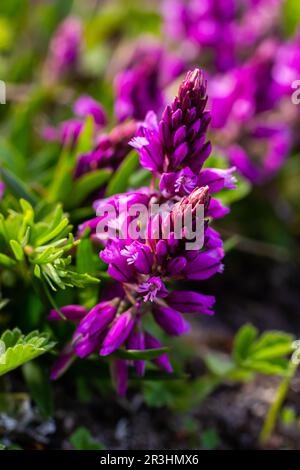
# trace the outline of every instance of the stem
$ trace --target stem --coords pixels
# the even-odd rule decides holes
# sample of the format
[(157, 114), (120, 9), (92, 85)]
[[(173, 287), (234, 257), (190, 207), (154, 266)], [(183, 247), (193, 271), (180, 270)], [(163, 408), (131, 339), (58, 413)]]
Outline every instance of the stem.
[(283, 378), (277, 390), (275, 398), (267, 413), (261, 432), (259, 437), (259, 441), (262, 445), (266, 443), (269, 439), (274, 429), (277, 420), (278, 414), (286, 397), (291, 381), (295, 375), (298, 365), (291, 362), (287, 376)]
[(66, 316), (62, 313), (60, 309), (57, 305), (46, 284), (44, 280), (42, 280), (42, 284), (47, 298), (50, 304), (57, 312), (61, 318), (63, 320), (67, 320)]

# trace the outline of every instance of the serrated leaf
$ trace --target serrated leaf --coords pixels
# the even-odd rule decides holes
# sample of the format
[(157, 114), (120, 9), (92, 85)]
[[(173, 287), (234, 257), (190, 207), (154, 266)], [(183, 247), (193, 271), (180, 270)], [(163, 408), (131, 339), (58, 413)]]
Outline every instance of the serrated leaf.
[(2, 335), (1, 338), (5, 346), (5, 351), (0, 358), (0, 376), (43, 354), (53, 347), (55, 343), (50, 341), (46, 335), (35, 332), (26, 337), (17, 329), (5, 331)]
[(136, 151), (132, 151), (123, 161), (114, 175), (111, 179), (108, 185), (106, 192), (106, 196), (110, 196), (121, 193), (125, 192), (128, 188), (130, 178), (132, 174), (138, 166), (139, 162), (139, 157)]

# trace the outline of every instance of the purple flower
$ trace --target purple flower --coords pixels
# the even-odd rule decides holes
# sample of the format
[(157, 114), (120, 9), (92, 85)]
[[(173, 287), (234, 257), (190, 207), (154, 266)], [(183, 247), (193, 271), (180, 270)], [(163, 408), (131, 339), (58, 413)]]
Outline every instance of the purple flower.
[(224, 256), (224, 252), (222, 248), (215, 248), (202, 253), (188, 252), (186, 256), (188, 262), (184, 271), (185, 279), (196, 280), (203, 280), (207, 279), (217, 273), (221, 273), (223, 270), (223, 266), (221, 261)]
[(188, 291), (172, 291), (166, 299), (166, 301), (171, 307), (180, 312), (185, 313), (202, 313), (210, 315), (214, 313), (212, 309), (215, 302), (215, 298), (213, 296), (209, 296), (194, 292)]
[[(152, 362), (162, 369), (169, 373), (173, 373), (173, 370), (167, 355), (168, 354), (164, 353), (162, 355), (152, 360)], [(146, 349), (158, 349), (162, 347), (161, 343), (154, 337), (148, 333), (146, 331), (145, 336), (145, 343)]]
[(47, 79), (56, 80), (67, 73), (74, 69), (78, 62), (82, 37), (82, 30), (81, 23), (77, 18), (69, 17), (60, 24), (50, 44), (49, 54), (46, 65)]
[(156, 276), (151, 276), (153, 277), (148, 278), (148, 280), (139, 284), (137, 291), (143, 294), (144, 303), (149, 301), (152, 302), (158, 298), (160, 298), (164, 297), (168, 295), (168, 291), (160, 278)]
[(150, 274), (151, 270), (154, 259), (153, 254), (151, 251), (150, 247), (135, 240), (131, 245), (126, 245), (120, 252), (122, 256), (126, 258), (128, 265), (134, 265), (138, 272), (144, 274)]
[[(146, 347), (145, 342), (145, 337), (144, 332), (139, 328), (137, 328), (132, 331), (127, 341), (127, 348), (130, 350), (145, 350)], [(135, 360), (134, 363), (137, 375), (142, 376), (144, 375), (145, 371), (145, 361), (143, 360)]]
[[(60, 308), (61, 313), (64, 315), (67, 320), (81, 320), (87, 313), (87, 309), (79, 305), (69, 305)], [(55, 310), (51, 310), (48, 316), (49, 321), (50, 320), (61, 320), (62, 318), (60, 314)]]
[(163, 194), (167, 197), (175, 195), (183, 196), (189, 194), (196, 188), (197, 184), (197, 176), (187, 167), (177, 172), (163, 173), (163, 174), (160, 180), (160, 189)]
[(155, 304), (153, 312), (156, 321), (166, 333), (172, 336), (178, 336), (187, 333), (190, 329), (190, 325), (186, 322), (178, 311), (166, 306)]
[(76, 357), (74, 353), (74, 351), (71, 345), (67, 344), (61, 352), (59, 356), (53, 365), (51, 371), (50, 376), (51, 380), (57, 380), (70, 366), (75, 359)]
[(87, 95), (84, 95), (77, 99), (77, 100), (74, 104), (73, 110), (76, 115), (80, 117), (85, 118), (90, 115), (93, 117), (95, 123), (99, 126), (105, 126), (107, 119), (103, 107), (95, 100), (91, 97)]
[(92, 353), (98, 345), (100, 348), (101, 340), (106, 328), (113, 320), (116, 314), (117, 309), (113, 302), (102, 302), (95, 306), (80, 322), (73, 336), (73, 343), (76, 353), (80, 357), (85, 357)]
[(197, 186), (208, 186), (210, 193), (214, 193), (219, 191), (224, 188), (231, 189), (235, 189), (237, 180), (232, 174), (235, 170), (235, 167), (226, 169), (222, 169), (210, 168), (204, 169), (200, 172), (197, 183)]
[[(191, 291), (172, 291), (172, 281), (186, 280), (193, 281), (205, 280), (223, 270), (222, 260), (224, 253), (220, 234), (209, 226), (209, 218), (220, 218), (229, 211), (216, 199), (211, 198), (211, 194), (224, 188), (231, 189), (235, 187), (234, 169), (201, 168), (209, 155), (211, 147), (206, 140), (206, 132), (210, 118), (205, 109), (207, 100), (205, 83), (201, 72), (197, 69), (187, 74), (172, 105), (165, 108), (159, 123), (154, 113), (149, 113), (131, 144), (139, 151), (141, 164), (152, 171), (153, 185), (149, 188), (142, 188), (95, 201), (93, 207), (99, 216), (79, 226), (79, 237), (88, 227), (101, 245), (100, 257), (108, 266), (108, 275), (114, 280), (113, 289), (105, 294), (106, 301), (100, 303), (82, 318), (73, 336), (72, 346), (74, 354), (82, 358), (100, 350), (100, 356), (109, 356), (118, 349), (139, 351), (161, 348), (161, 343), (144, 329), (144, 319), (152, 315), (157, 324), (169, 335), (176, 336), (186, 333), (191, 328), (182, 315), (197, 313), (212, 315), (215, 298)], [(145, 360), (116, 360), (112, 357), (112, 377), (119, 394), (125, 394), (127, 386), (128, 367), (134, 365), (137, 375), (143, 375), (145, 371)], [(203, 208), (203, 242), (196, 243), (194, 248), (186, 248), (189, 232), (184, 226), (178, 238), (176, 231), (177, 223), (184, 220), (186, 214), (190, 209), (192, 226), (197, 227), (198, 208)], [(136, 204), (141, 204), (149, 210), (145, 220), (139, 222), (139, 227), (134, 236), (126, 226), (135, 220), (128, 212)], [(153, 216), (151, 210), (156, 202), (163, 203), (168, 207), (169, 219), (169, 233), (165, 230), (168, 224), (164, 214), (160, 213)], [(173, 371), (165, 352), (151, 362), (168, 372)], [(108, 220), (105, 215), (108, 203), (114, 210), (114, 220)], [(103, 138), (101, 145), (110, 149), (109, 138)], [(118, 227), (118, 231), (108, 233), (112, 227)], [(127, 211), (123, 209), (126, 202)]]
[(85, 173), (101, 168), (109, 168), (115, 170), (131, 150), (131, 148), (128, 143), (136, 131), (136, 123), (130, 120), (129, 122), (123, 123), (117, 126), (109, 133), (98, 136), (94, 149), (89, 153), (84, 155), (80, 155), (78, 159), (75, 171), (75, 177), (79, 177)]
[(136, 48), (130, 61), (125, 70), (119, 73), (115, 80), (115, 91), (116, 95), (115, 110), (116, 115), (119, 121), (123, 121), (128, 118), (133, 118), (137, 120), (143, 120), (149, 110), (153, 110), (156, 112), (160, 112), (164, 104), (164, 99), (163, 88), (180, 74), (183, 70), (183, 62), (178, 58), (169, 54), (159, 45), (145, 45), (145, 44)]
[[(165, 20), (165, 32), (176, 41), (188, 41), (198, 48), (198, 52), (213, 58), (213, 66), (220, 71), (224, 71), (233, 67), (239, 60), (240, 56), (245, 55), (262, 38), (275, 29), (279, 22), (282, 0), (249, 0), (245, 1), (235, 0), (163, 0), (163, 12)], [(185, 48), (190, 48), (188, 43)]]
[(198, 68), (193, 71), (188, 73), (180, 86), (178, 95), (174, 100), (171, 106), (167, 106), (164, 111), (160, 122), (158, 123), (154, 113), (149, 113), (139, 130), (138, 137), (131, 141), (131, 145), (139, 151), (141, 165), (151, 171), (160, 173), (176, 171), (187, 166), (195, 173), (199, 172), (204, 162), (208, 158), (211, 148), (210, 143), (206, 141), (206, 132), (210, 119), (210, 115), (205, 109), (207, 101), (206, 88), (206, 84), (202, 73)]
[(128, 369), (127, 362), (124, 360), (120, 359), (116, 359), (111, 362), (111, 374), (113, 383), (117, 392), (120, 396), (124, 396), (126, 395), (128, 380)]
[(120, 347), (124, 343), (128, 337), (134, 325), (134, 321), (131, 310), (126, 311), (128, 312), (123, 313), (118, 317), (116, 318), (104, 340), (100, 351), (100, 355), (105, 356), (110, 354)]

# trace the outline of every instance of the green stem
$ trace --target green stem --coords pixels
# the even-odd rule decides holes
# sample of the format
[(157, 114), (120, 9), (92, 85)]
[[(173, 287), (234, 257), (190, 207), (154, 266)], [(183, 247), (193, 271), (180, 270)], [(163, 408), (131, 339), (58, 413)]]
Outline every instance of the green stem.
[(259, 437), (259, 441), (262, 445), (266, 443), (269, 439), (273, 431), (276, 424), (277, 418), (280, 410), (286, 397), (291, 381), (295, 375), (298, 365), (294, 364), (291, 362), (287, 376), (283, 378), (277, 390), (275, 398), (272, 404), (269, 409), (265, 420)]
[(53, 308), (53, 309), (57, 311), (62, 320), (67, 320), (66, 316), (62, 313), (60, 309), (57, 305), (46, 284), (44, 281), (45, 280), (42, 280), (42, 284), (44, 289), (44, 291), (49, 302)]

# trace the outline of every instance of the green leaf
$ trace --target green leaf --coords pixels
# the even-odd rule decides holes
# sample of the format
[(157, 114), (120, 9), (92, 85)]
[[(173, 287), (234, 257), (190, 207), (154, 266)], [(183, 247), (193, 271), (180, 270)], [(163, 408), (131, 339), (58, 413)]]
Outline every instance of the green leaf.
[(92, 116), (88, 116), (86, 119), (84, 126), (80, 133), (76, 147), (76, 155), (78, 155), (86, 153), (90, 151), (92, 147), (93, 143), (94, 125), (94, 120)]
[(220, 442), (220, 438), (216, 430), (214, 429), (208, 429), (204, 431), (203, 431), (201, 435), (201, 447), (208, 450), (213, 450), (217, 448), (219, 446)]
[(39, 333), (35, 331), (25, 337), (17, 328), (13, 330), (8, 330), (3, 333), (0, 339), (0, 345), (2, 345), (2, 353), (0, 353), (0, 376), (5, 374), (10, 371), (50, 350), (54, 345), (55, 343), (50, 341), (47, 335)]
[(234, 340), (233, 355), (234, 358), (237, 363), (243, 362), (248, 356), (250, 348), (255, 340), (258, 334), (256, 328), (249, 324), (244, 325), (238, 332)]
[(289, 369), (289, 361), (284, 359), (278, 358), (279, 359), (268, 360), (262, 361), (264, 360), (254, 360), (250, 359), (244, 363), (244, 367), (252, 371), (268, 375), (284, 375), (282, 376), (288, 375)]
[(37, 246), (41, 246), (52, 240), (56, 237), (68, 226), (69, 222), (67, 218), (63, 218), (57, 226), (55, 227), (49, 232), (45, 234), (36, 240), (36, 244)]
[(204, 356), (204, 361), (208, 370), (217, 376), (224, 376), (228, 374), (233, 370), (235, 366), (233, 362), (228, 356), (220, 354), (214, 353), (209, 353)]
[(29, 362), (23, 366), (23, 374), (31, 395), (38, 407), (43, 417), (47, 418), (53, 415), (54, 409), (53, 395), (48, 373), (41, 366), (35, 362)]
[(16, 261), (8, 256), (2, 253), (0, 253), (0, 265), (5, 267), (7, 268), (11, 268), (15, 266), (16, 265)]
[(76, 429), (76, 430), (70, 437), (70, 442), (75, 450), (104, 450), (105, 448), (103, 444), (99, 442), (94, 439), (89, 431), (89, 430), (84, 427), (80, 427)]
[(76, 264), (78, 273), (90, 273), (92, 274), (96, 272), (99, 263), (99, 259), (98, 255), (94, 253), (93, 246), (90, 238), (82, 238), (77, 248), (76, 255)]
[(125, 192), (128, 188), (130, 178), (133, 173), (138, 166), (139, 162), (139, 157), (136, 151), (132, 151), (123, 161), (122, 163), (111, 179), (108, 185), (106, 192), (106, 196), (110, 196), (121, 193)]
[(100, 188), (110, 178), (112, 171), (108, 169), (100, 169), (85, 174), (79, 178), (75, 181), (74, 186), (72, 193), (72, 198), (70, 198), (70, 201), (67, 201), (67, 207), (73, 208), (80, 205), (87, 197), (90, 194), (94, 191)]
[(285, 0), (284, 4), (283, 13), (283, 20), (284, 28), (288, 36), (289, 35), (290, 36), (294, 34), (299, 24), (300, 20), (300, 4), (299, 0)]
[(250, 355), (253, 360), (262, 360), (271, 359), (284, 356), (292, 352), (292, 348), (293, 336), (283, 332), (277, 331), (272, 331), (262, 334), (261, 336), (252, 346), (250, 349)]
[(15, 240), (10, 240), (10, 245), (15, 257), (17, 260), (18, 261), (23, 261), (24, 259), (24, 252), (22, 246)]
[(151, 360), (161, 356), (161, 355), (170, 351), (170, 349), (166, 347), (162, 348), (153, 349), (141, 350), (126, 350), (120, 349), (114, 352), (113, 356), (124, 359), (133, 360)]
[(0, 167), (0, 173), (4, 182), (9, 189), (11, 190), (12, 194), (18, 198), (22, 198), (28, 201), (34, 206), (37, 202), (37, 200), (35, 196), (28, 190), (26, 186), (20, 178), (19, 178), (8, 170), (2, 167), (1, 169)]

